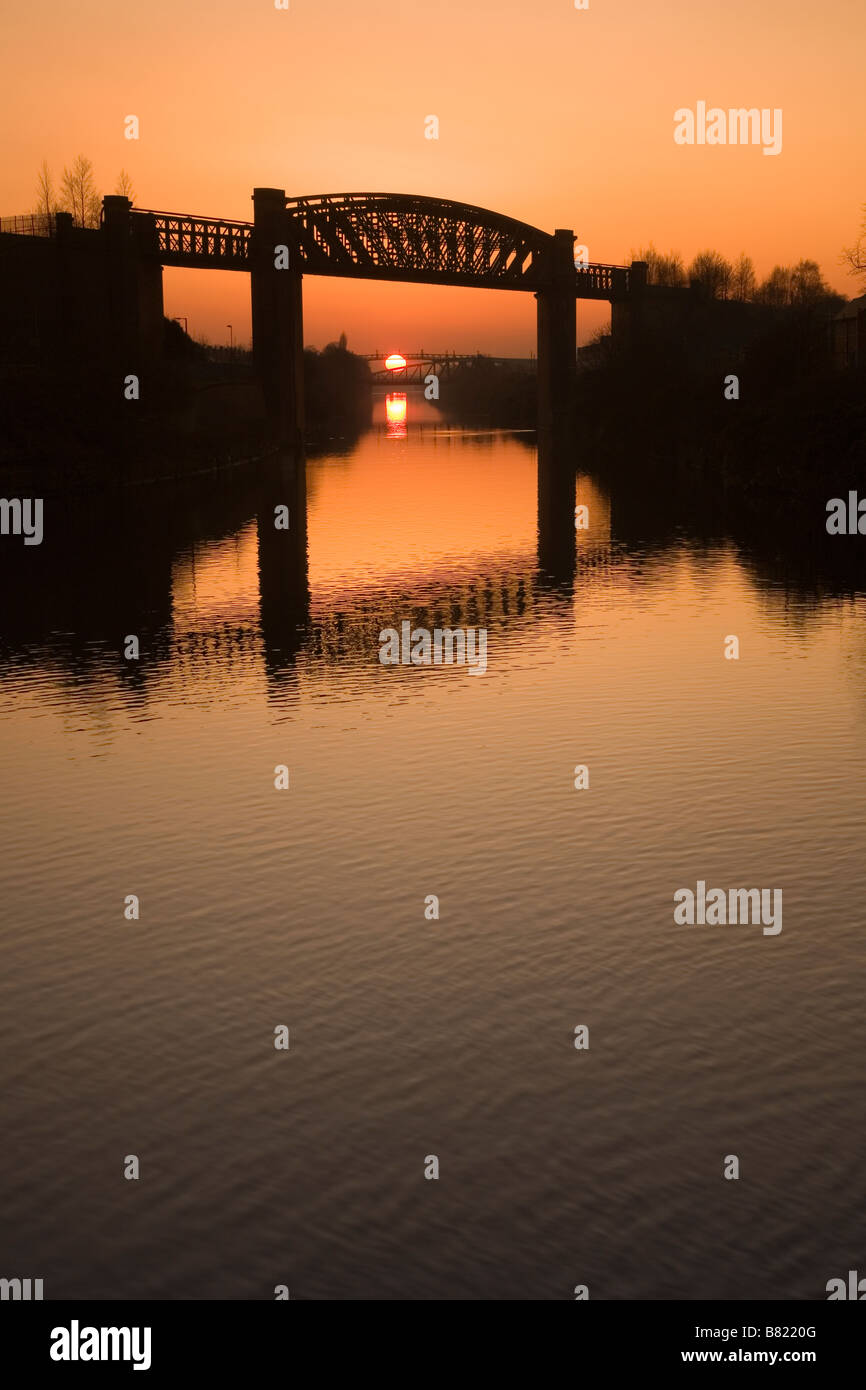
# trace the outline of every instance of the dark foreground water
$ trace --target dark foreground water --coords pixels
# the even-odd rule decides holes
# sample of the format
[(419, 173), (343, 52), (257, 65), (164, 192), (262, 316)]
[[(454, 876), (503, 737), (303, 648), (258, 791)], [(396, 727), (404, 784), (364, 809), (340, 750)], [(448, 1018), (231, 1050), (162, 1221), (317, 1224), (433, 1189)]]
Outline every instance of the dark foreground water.
[[(866, 898), (866, 594), (818, 580), (805, 585), (727, 538), (671, 524), (654, 531), (581, 473), (576, 498), (591, 508), (574, 571), (539, 552), (533, 440), (436, 428), (379, 426), (348, 453), (307, 462), (307, 534), (294, 496), (290, 541), (271, 524), (280, 486), (242, 477), (85, 508), (49, 504), (41, 548), (4, 537), (0, 726), (2, 874), (0, 1276), (44, 1278), (46, 1298), (270, 1298), (285, 1283), (293, 1298), (570, 1299), (579, 1283), (596, 1299), (824, 1299), (828, 1279), (866, 1268), (864, 1197), (864, 902)], [(378, 632), (401, 623), (486, 626), (488, 669), (381, 666)], [(701, 880), (710, 887), (782, 888), (784, 927), (676, 925), (672, 894)], [(140, 661), (123, 660), (125, 637), (140, 637)], [(140, 920), (124, 919), (126, 895), (140, 897)], [(274, 1050), (274, 1029), (289, 1026), (290, 1050)], [(575, 765), (589, 766), (589, 789), (574, 790)], [(139, 1181), (123, 1178), (127, 1155), (140, 1159)], [(724, 1179), (727, 1155), (739, 1156), (740, 1179)], [(278, 764), (289, 767), (289, 791), (274, 790)], [(576, 1026), (589, 1027), (589, 1050), (574, 1049)], [(730, 634), (739, 636), (740, 660), (723, 657)], [(425, 898), (436, 894), (440, 920), (425, 918)]]

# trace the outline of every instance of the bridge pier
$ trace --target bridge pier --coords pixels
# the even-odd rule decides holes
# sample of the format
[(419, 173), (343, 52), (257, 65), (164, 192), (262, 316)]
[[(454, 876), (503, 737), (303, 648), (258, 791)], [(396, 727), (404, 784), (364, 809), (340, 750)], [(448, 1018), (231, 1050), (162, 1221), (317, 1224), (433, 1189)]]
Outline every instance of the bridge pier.
[[(299, 454), (286, 451), (266, 463), (260, 474), (257, 522), (260, 619), (267, 673), (274, 683), (289, 677), (295, 660), (305, 640), (310, 620), (310, 595), (307, 548), (307, 506), (305, 465)], [(275, 509), (279, 505), (289, 509), (288, 528), (275, 528)]]
[(573, 450), (567, 438), (558, 439), (554, 430), (539, 430), (537, 440), (538, 560), (542, 583), (565, 592), (573, 585), (576, 567), (575, 499), (576, 491), (576, 471)]
[(552, 271), (549, 285), (537, 292), (538, 428), (560, 439), (567, 439), (572, 421), (573, 397), (577, 352), (575, 274), (573, 258), (574, 235), (570, 229), (555, 229), (552, 251)]
[[(253, 355), (260, 378), (271, 427), (278, 444), (294, 449), (302, 447), (304, 426), (304, 387), (302, 274), (293, 264), (296, 253), (291, 241), (291, 222), (286, 210), (284, 189), (257, 188), (253, 190), (254, 222), (251, 252), (251, 288)], [(288, 268), (281, 266), (286, 256), (278, 251), (282, 246), (288, 249)]]
[(141, 240), (143, 225), (139, 217), (133, 225), (131, 201), (124, 196), (108, 195), (103, 198), (103, 234), (105, 248), (106, 284), (111, 357), (124, 374), (139, 374), (161, 356), (163, 333), (163, 300), (162, 267), (158, 261), (143, 254), (149, 249)]
[(646, 262), (631, 262), (628, 279), (629, 291), (626, 299), (613, 299), (611, 307), (611, 334), (614, 345), (627, 353), (637, 354), (642, 348), (647, 295), (646, 296), (648, 267)]

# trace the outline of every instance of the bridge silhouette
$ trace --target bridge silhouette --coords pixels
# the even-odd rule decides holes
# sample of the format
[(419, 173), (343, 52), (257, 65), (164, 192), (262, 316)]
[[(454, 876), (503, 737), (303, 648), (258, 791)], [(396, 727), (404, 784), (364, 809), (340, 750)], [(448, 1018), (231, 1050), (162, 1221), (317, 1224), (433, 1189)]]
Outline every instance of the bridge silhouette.
[[(300, 273), (537, 292), (550, 286), (558, 241), (566, 232), (546, 233), (533, 226), (476, 206), (436, 198), (382, 193), (346, 194), (287, 199), (281, 190), (259, 189), (254, 194), (270, 216), (282, 216), (291, 265)], [(165, 266), (251, 271), (256, 222), (221, 220), (133, 208), (135, 218), (147, 219), (152, 251)], [(568, 233), (575, 297), (591, 299), (628, 298), (630, 267), (572, 260), (573, 233)]]
[[(429, 375), (433, 374), (440, 380), (446, 380), (460, 368), (477, 362), (481, 354), (463, 354), (452, 352), (428, 352), (421, 348), (418, 352), (402, 354), (407, 365), (400, 367), (373, 367), (374, 362), (384, 364), (387, 354), (377, 353), (361, 354), (371, 365), (371, 374), (373, 382), (378, 384), (390, 382), (397, 384), (424, 383)], [(534, 359), (513, 358), (485, 356), (484, 360), (498, 366), (508, 366), (523, 371), (534, 371), (537, 365)]]
[(282, 444), (299, 444), (304, 434), (302, 277), (310, 275), (507, 290), (534, 294), (537, 304), (539, 428), (557, 429), (567, 422), (576, 357), (576, 299), (608, 300), (620, 312), (642, 295), (646, 285), (646, 265), (639, 261), (627, 266), (574, 262), (574, 232), (558, 228), (552, 233), (481, 207), (439, 198), (388, 193), (342, 193), (289, 198), (283, 189), (257, 188), (253, 191), (253, 221), (234, 221), (137, 208), (121, 195), (105, 196), (99, 231), (73, 229), (70, 214), (56, 214), (55, 237), (68, 248), (83, 237), (101, 237), (111, 323), (111, 336), (124, 371), (142, 371), (161, 348), (162, 266), (244, 272), (251, 276), (253, 352), (274, 434)]
[(253, 355), (261, 377), (269, 413), (280, 441), (297, 443), (303, 435), (303, 335), (302, 276), (315, 275), (531, 292), (537, 300), (539, 427), (562, 431), (567, 422), (576, 355), (575, 302), (578, 298), (624, 302), (644, 288), (647, 270), (641, 262), (628, 267), (574, 262), (574, 232), (559, 228), (551, 234), (524, 222), (472, 205), (439, 198), (387, 193), (344, 193), (288, 198), (282, 189), (255, 188), (253, 223), (135, 209), (119, 198), (106, 199), (106, 220), (128, 218), (141, 254), (172, 266), (247, 271), (252, 277)]

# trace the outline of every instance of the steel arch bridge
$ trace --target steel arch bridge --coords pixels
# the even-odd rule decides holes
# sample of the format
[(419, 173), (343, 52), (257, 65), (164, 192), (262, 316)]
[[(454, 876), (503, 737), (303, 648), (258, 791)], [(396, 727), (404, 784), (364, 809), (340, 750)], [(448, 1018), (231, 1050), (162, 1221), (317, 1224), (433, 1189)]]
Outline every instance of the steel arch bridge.
[[(477, 206), (440, 198), (386, 193), (351, 193), (287, 199), (286, 207), (301, 268), (307, 273), (536, 292), (550, 284), (554, 273), (554, 236), (528, 224)], [(596, 289), (582, 274), (581, 287)], [(626, 282), (616, 288), (628, 292)]]
[(569, 434), (576, 360), (576, 299), (609, 300), (626, 335), (645, 295), (646, 265), (634, 262), (630, 267), (574, 262), (574, 232), (561, 228), (549, 233), (529, 224), (471, 204), (427, 196), (369, 192), (287, 196), (284, 189), (254, 188), (252, 222), (135, 209), (124, 196), (104, 197), (102, 233), (118, 341), (125, 341), (124, 359), (143, 338), (143, 303), (152, 340), (156, 343), (162, 320), (161, 266), (174, 266), (246, 272), (250, 275), (254, 355), (274, 435), (282, 443), (300, 443), (304, 431), (303, 280), (308, 275), (495, 289), (531, 293), (537, 301), (538, 427), (564, 438)]
[[(538, 292), (550, 286), (556, 276), (556, 236), (526, 223), (477, 206), (435, 197), (386, 193), (344, 193), (285, 198), (279, 220), (291, 267), (302, 274)], [(134, 209), (133, 217), (140, 220), (140, 244), (165, 265), (250, 271), (254, 247), (255, 223)], [(615, 300), (629, 295), (629, 268), (598, 263), (575, 264), (571, 262), (572, 291), (577, 298)]]

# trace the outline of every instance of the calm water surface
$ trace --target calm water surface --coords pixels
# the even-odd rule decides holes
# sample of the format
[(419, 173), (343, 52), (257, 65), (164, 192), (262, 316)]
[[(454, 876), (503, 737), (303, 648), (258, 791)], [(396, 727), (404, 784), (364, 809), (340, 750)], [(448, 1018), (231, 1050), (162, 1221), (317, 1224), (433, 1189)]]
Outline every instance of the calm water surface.
[[(291, 538), (271, 525), (282, 484), (241, 477), (127, 499), (120, 510), (47, 503), (44, 545), (4, 556), (0, 662), (2, 969), (0, 976), (2, 1275), (44, 1277), (46, 1298), (270, 1298), (279, 1282), (296, 1298), (569, 1299), (580, 1282), (598, 1299), (824, 1298), (827, 1279), (866, 1267), (863, 1110), (866, 761), (866, 594), (797, 584), (727, 537), (671, 525), (658, 535), (581, 472), (576, 497), (591, 508), (572, 572), (540, 555), (533, 437), (450, 430), (416, 409), (408, 427), (381, 422), (348, 451), (307, 461), (306, 508), (293, 493)], [(420, 626), (471, 624), (488, 628), (488, 669), (381, 667), (378, 633), (407, 619)], [(784, 930), (675, 926), (672, 893), (697, 883), (783, 889)], [(140, 662), (122, 659), (127, 633), (141, 637)], [(125, 1155), (139, 1155), (141, 1180), (123, 1180)], [(740, 1156), (740, 1181), (722, 1179), (727, 1154)], [(274, 791), (275, 765), (290, 767), (290, 791)], [(589, 765), (590, 789), (573, 790), (575, 764)], [(140, 896), (140, 921), (124, 920), (124, 897)], [(589, 1025), (590, 1050), (574, 1050), (575, 1025)], [(290, 1027), (290, 1051), (274, 1051), (277, 1024)], [(723, 659), (726, 635), (739, 636), (740, 661)], [(440, 1181), (424, 1181), (425, 1156), (439, 1157)], [(440, 897), (440, 921), (424, 919), (428, 894)]]

